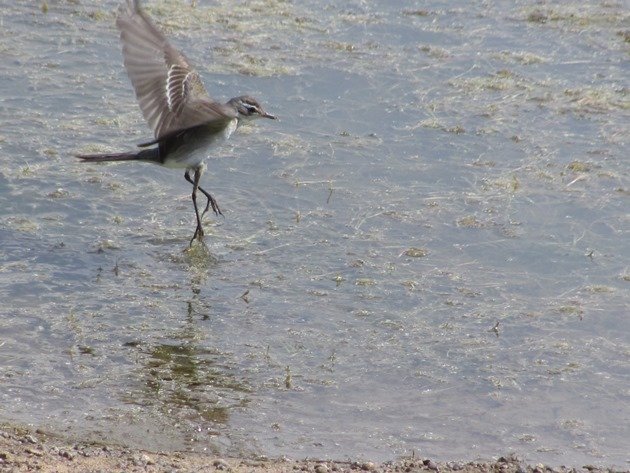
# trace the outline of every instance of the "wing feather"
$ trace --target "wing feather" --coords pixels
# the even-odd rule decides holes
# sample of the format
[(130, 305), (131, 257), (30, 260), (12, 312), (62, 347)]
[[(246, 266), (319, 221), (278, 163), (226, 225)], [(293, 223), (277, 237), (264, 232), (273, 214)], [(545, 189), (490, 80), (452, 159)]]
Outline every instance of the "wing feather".
[(175, 132), (210, 122), (225, 123), (236, 116), (231, 108), (213, 101), (204, 86), (198, 74), (185, 56), (171, 45), (163, 34), (153, 23), (147, 14), (140, 8), (138, 0), (127, 0), (120, 9), (116, 24), (120, 32), (125, 67), (134, 88), (142, 113), (154, 133), (155, 139), (160, 139)]

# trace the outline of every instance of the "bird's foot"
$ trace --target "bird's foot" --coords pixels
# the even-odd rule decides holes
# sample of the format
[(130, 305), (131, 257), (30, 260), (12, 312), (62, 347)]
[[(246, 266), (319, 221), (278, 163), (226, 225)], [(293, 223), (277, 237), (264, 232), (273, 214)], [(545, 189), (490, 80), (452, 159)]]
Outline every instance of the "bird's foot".
[(203, 244), (204, 234), (203, 228), (199, 225), (198, 225), (192, 238), (190, 242), (189, 247), (192, 247), (194, 241), (197, 240), (198, 242)]
[(207, 203), (205, 208), (201, 215), (202, 219), (203, 217), (208, 211), (211, 207), (216, 216), (217, 215), (223, 215), (218, 204), (218, 203), (211, 194), (207, 193), (206, 195), (207, 199)]

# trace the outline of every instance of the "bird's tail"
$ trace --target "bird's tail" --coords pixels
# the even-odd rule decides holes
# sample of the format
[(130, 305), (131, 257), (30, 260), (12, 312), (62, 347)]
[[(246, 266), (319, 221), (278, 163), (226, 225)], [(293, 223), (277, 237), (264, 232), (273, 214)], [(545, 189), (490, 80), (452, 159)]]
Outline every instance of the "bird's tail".
[(123, 161), (135, 161), (156, 162), (160, 162), (159, 155), (159, 151), (156, 147), (152, 149), (148, 149), (137, 152), (108, 153), (102, 154), (77, 154), (75, 156), (85, 162), (100, 162)]

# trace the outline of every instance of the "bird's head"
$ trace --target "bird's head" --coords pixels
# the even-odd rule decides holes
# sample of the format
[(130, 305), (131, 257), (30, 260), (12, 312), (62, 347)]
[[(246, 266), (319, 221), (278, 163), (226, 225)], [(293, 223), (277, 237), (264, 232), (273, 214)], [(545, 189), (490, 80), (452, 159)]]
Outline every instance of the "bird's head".
[(238, 112), (239, 119), (248, 120), (263, 118), (276, 119), (277, 117), (266, 112), (264, 110), (258, 101), (252, 97), (248, 96), (239, 96), (231, 99), (228, 103), (235, 107)]

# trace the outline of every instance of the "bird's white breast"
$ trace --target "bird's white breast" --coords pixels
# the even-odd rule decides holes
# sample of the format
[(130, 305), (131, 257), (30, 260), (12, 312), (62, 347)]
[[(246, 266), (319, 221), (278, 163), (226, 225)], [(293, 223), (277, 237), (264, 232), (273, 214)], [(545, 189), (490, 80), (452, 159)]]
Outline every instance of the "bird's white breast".
[(170, 168), (192, 168), (200, 166), (206, 158), (210, 157), (210, 150), (229, 138), (238, 126), (238, 119), (234, 117), (222, 131), (213, 134), (209, 134), (201, 140), (195, 140), (184, 145), (179, 148), (169, 156), (163, 165)]

